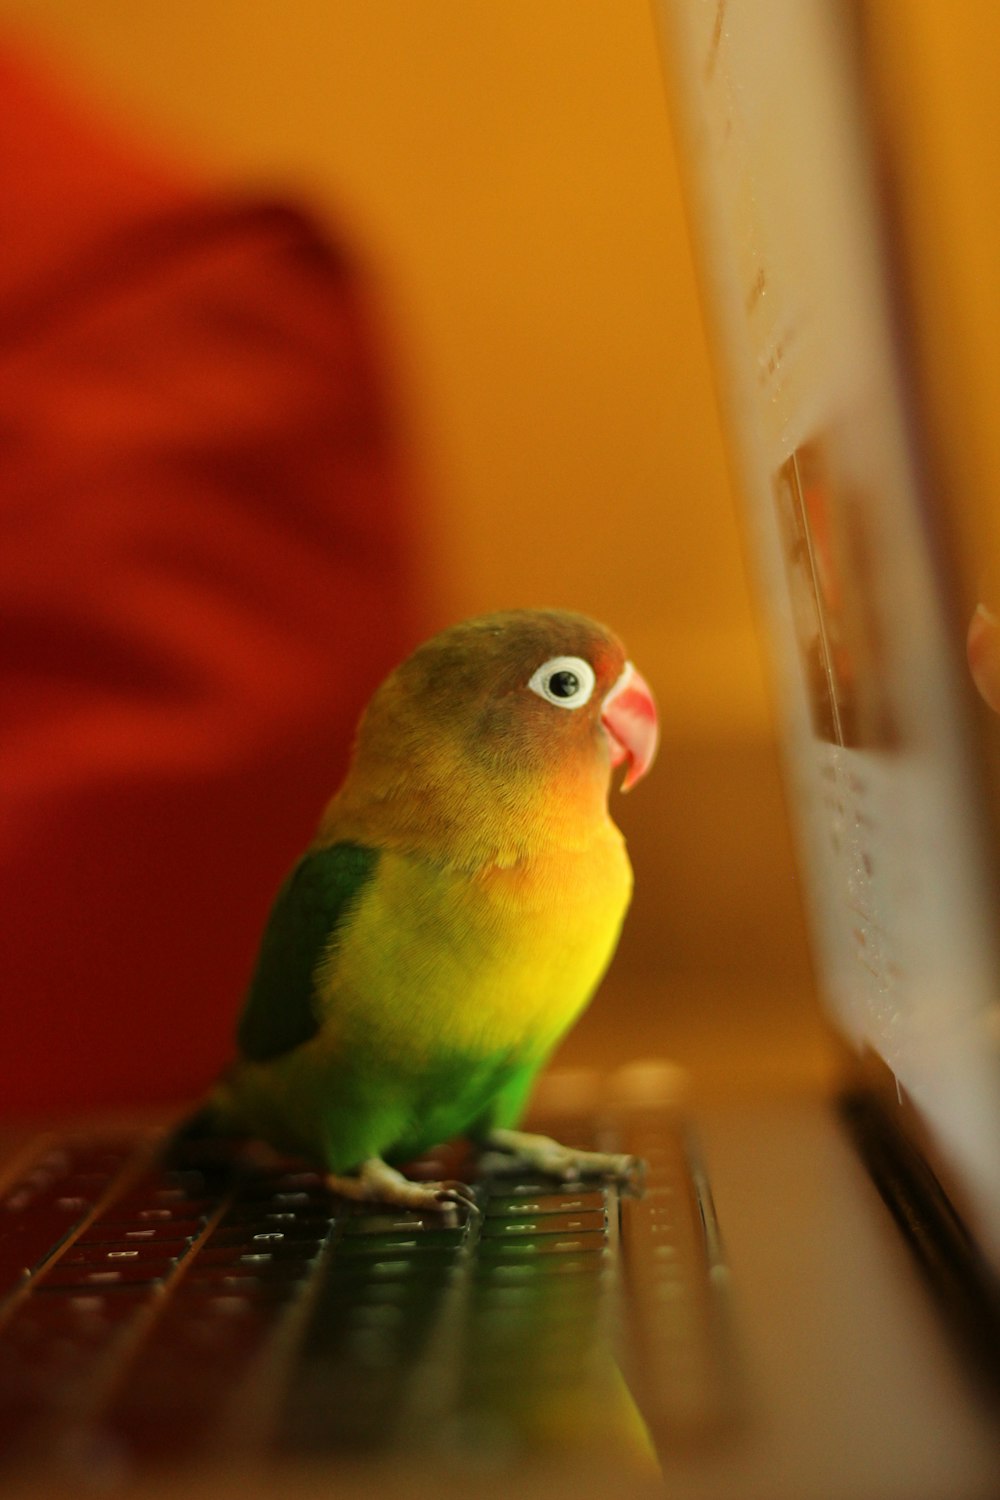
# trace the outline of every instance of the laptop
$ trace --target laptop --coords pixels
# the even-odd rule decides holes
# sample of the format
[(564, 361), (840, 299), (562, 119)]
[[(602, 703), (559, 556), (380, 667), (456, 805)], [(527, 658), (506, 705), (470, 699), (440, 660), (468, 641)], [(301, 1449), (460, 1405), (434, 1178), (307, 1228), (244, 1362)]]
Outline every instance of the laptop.
[(837, 1090), (693, 1102), (669, 1058), (550, 1076), (533, 1104), (533, 1125), (570, 1142), (642, 1155), (646, 1179), (632, 1193), (607, 1182), (555, 1183), (447, 1153), (410, 1169), (437, 1178), (469, 1173), (480, 1209), (454, 1223), (341, 1203), (298, 1161), (265, 1161), (215, 1142), (172, 1145), (169, 1118), (111, 1118), (5, 1139), (0, 1187), (0, 1470), (7, 1493), (266, 1493), (551, 1495), (979, 1500), (1000, 1488), (996, 1363), (1000, 1215), (998, 965), (991, 783), (971, 721), (971, 689), (956, 642), (952, 572), (939, 496), (926, 485), (911, 422), (911, 370), (900, 346), (874, 162), (867, 58), (853, 9), (783, 0), (660, 0), (668, 80), (684, 139), (731, 432), (781, 692), (789, 784), (816, 939), (817, 968), (839, 1057)]
[[(993, 1494), (1000, 1480), (994, 1437), (975, 1428), (980, 1411), (996, 1412), (1000, 1246), (1000, 1035), (998, 1031), (997, 728), (975, 692), (965, 656), (966, 627), (977, 596), (968, 557), (994, 535), (977, 511), (989, 503), (957, 488), (943, 459), (942, 412), (928, 410), (933, 386), (920, 362), (922, 303), (912, 280), (914, 217), (904, 206), (904, 134), (893, 106), (895, 29), (871, 7), (819, 3), (658, 0), (666, 66), (685, 163), (720, 388), (774, 671), (789, 799), (812, 929), (818, 979), (838, 1051), (840, 1120), (933, 1298), (963, 1367), (980, 1391), (964, 1412), (931, 1388), (934, 1361), (924, 1306), (897, 1307), (860, 1201), (829, 1193), (816, 1142), (799, 1185), (814, 1237), (850, 1234), (854, 1289), (836, 1314), (813, 1326), (815, 1356), (837, 1372), (827, 1389), (808, 1381), (837, 1444), (806, 1454), (806, 1468), (829, 1465), (822, 1481), (802, 1474), (798, 1493)], [(809, 1321), (846, 1290), (817, 1241), (792, 1236), (802, 1253), (820, 1254), (831, 1280), (814, 1275)], [(899, 1288), (911, 1266), (890, 1273)]]

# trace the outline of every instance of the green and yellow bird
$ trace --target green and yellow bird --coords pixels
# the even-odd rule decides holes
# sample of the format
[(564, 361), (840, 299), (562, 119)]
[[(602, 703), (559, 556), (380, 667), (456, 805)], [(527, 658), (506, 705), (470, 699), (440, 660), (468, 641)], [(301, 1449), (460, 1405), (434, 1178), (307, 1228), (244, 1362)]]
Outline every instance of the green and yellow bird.
[(460, 1184), (411, 1182), (394, 1167), (455, 1136), (528, 1159), (535, 1168), (568, 1177), (590, 1170), (623, 1170), (623, 1159), (587, 1155), (515, 1130), (537, 1072), (593, 993), (614, 951), (632, 890), (631, 864), (607, 806), (612, 768), (628, 761), (625, 790), (646, 773), (656, 751), (657, 719), (651, 692), (613, 633), (582, 615), (556, 610), (519, 610), (478, 617), (447, 629), (418, 648), (377, 690), (362, 718), (348, 774), (324, 812), (315, 841), (282, 885), (270, 916), (237, 1032), (238, 1058), (216, 1087), (208, 1106), (216, 1126), (252, 1135), (314, 1161), (339, 1193), (419, 1209), (444, 1208), (468, 1195)]

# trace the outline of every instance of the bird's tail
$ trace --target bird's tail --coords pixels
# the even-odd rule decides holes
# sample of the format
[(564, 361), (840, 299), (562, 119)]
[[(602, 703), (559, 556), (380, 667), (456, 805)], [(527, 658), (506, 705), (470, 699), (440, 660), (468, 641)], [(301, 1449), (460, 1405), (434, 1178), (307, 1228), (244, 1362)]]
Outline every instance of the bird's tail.
[(171, 1132), (164, 1149), (163, 1158), (167, 1165), (178, 1164), (189, 1161), (193, 1151), (213, 1141), (219, 1142), (223, 1149), (229, 1144), (247, 1137), (248, 1133), (237, 1119), (233, 1108), (231, 1091), (224, 1075), (190, 1114), (184, 1117)]

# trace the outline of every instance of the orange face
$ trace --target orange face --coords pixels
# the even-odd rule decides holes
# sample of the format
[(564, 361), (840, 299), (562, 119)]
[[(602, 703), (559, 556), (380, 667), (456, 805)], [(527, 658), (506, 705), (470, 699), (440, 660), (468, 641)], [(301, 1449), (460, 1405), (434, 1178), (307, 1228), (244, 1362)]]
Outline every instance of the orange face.
[(393, 675), (453, 744), (457, 734), (472, 758), (518, 780), (540, 773), (546, 781), (563, 768), (592, 764), (602, 769), (629, 762), (624, 787), (632, 787), (649, 768), (655, 753), (658, 735), (656, 712), (649, 686), (626, 658), (621, 642), (608, 630), (586, 617), (562, 611), (521, 611), (484, 616), (451, 628), (424, 645)]

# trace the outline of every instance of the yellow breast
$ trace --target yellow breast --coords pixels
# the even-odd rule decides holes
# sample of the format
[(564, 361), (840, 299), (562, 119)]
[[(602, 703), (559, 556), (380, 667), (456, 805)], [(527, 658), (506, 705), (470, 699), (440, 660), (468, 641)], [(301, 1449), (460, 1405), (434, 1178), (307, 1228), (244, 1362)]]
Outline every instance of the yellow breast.
[(631, 893), (631, 870), (620, 833), (608, 820), (584, 848), (549, 853), (509, 868), (485, 866), (473, 874), (431, 865), (403, 854), (386, 852), (339, 946), (329, 957), (320, 984), (332, 1024), (343, 1037), (363, 1038), (382, 1052), (396, 1050), (411, 1060), (449, 1050), (486, 1054), (506, 1048), (543, 1053), (572, 1022), (590, 998), (612, 956)]

